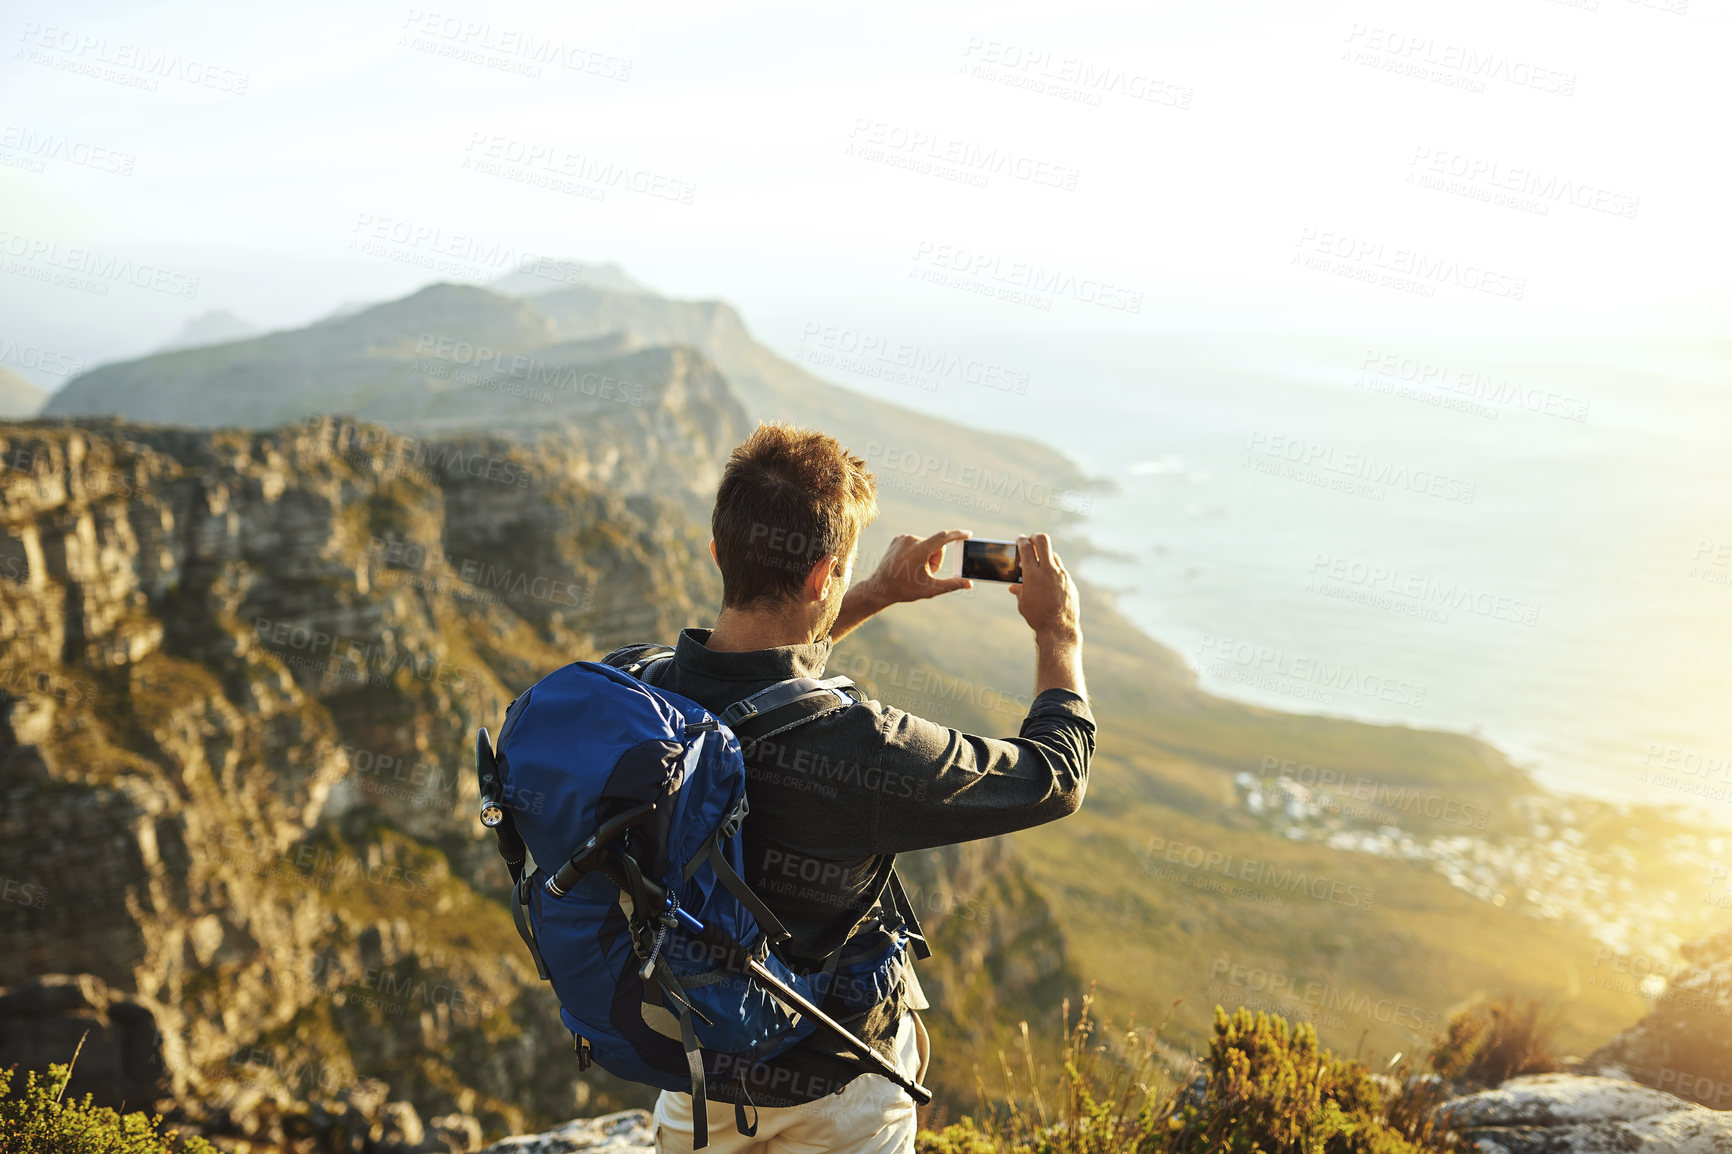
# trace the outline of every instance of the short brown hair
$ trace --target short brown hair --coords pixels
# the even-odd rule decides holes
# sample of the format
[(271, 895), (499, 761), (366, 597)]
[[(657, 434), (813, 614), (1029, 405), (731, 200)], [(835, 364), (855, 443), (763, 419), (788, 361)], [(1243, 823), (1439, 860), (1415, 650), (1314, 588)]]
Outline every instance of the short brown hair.
[(814, 563), (829, 554), (845, 560), (856, 545), (860, 532), (877, 516), (876, 483), (864, 460), (851, 454), (829, 435), (780, 423), (763, 423), (732, 452), (721, 481), (711, 523), (723, 585), (723, 607), (749, 608), (795, 597)]

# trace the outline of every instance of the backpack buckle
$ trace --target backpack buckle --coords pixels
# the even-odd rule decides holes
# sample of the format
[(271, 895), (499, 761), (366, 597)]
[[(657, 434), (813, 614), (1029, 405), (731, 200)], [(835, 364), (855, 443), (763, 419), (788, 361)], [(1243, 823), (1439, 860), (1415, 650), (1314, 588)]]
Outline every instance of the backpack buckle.
[(749, 805), (746, 795), (742, 794), (737, 804), (726, 816), (717, 831), (718, 836), (724, 838), (731, 838), (739, 831), (749, 810)]
[(754, 698), (747, 698), (729, 706), (723, 711), (722, 721), (731, 727), (752, 717), (757, 715), (759, 711)]

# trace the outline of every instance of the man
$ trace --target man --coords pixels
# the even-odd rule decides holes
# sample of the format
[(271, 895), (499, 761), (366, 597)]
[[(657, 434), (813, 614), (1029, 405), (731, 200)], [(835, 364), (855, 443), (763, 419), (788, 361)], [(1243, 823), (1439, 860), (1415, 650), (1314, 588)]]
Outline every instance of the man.
[[(1071, 814), (1082, 803), (1095, 737), (1080, 664), (1082, 640), (1076, 591), (1045, 533), (1018, 539), (1023, 582), (1007, 586), (1035, 637), (1035, 696), (1017, 738), (1003, 740), (963, 734), (875, 701), (853, 705), (747, 749), (749, 812), (743, 830), (747, 881), (792, 934), (783, 959), (814, 969), (837, 947), (886, 930), (869, 913), (895, 921), (884, 883), (894, 854), (1008, 833)], [(723, 602), (714, 630), (684, 629), (672, 660), (651, 671), (652, 682), (717, 711), (783, 678), (821, 676), (833, 645), (884, 607), (972, 587), (972, 581), (937, 577), (945, 549), (970, 535), (962, 529), (895, 539), (874, 574), (850, 587), (859, 534), (877, 515), (875, 480), (864, 464), (828, 435), (765, 423), (733, 452), (718, 490), (710, 551), (723, 576)], [(716, 1078), (709, 1089), (709, 1148), (720, 1154), (773, 1154), (913, 1151), (916, 1109), (909, 1094), (880, 1075), (866, 1073), (824, 1030), (784, 1054), (753, 1069), (744, 1086)], [(924, 1028), (914, 1011), (928, 1006), (909, 963), (877, 1006), (842, 1023), (918, 1080), (928, 1061)], [(664, 1090), (655, 1109), (659, 1151), (692, 1150), (691, 1094)], [(732, 1103), (748, 1099), (758, 1112), (755, 1138), (737, 1133)]]

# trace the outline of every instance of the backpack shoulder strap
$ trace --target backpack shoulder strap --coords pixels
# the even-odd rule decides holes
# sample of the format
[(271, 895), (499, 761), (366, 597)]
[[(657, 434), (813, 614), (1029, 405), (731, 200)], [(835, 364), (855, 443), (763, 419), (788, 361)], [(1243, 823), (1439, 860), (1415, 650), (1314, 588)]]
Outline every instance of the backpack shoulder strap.
[(614, 650), (601, 659), (601, 663), (612, 666), (653, 686), (661, 674), (665, 673), (665, 665), (673, 658), (675, 651), (672, 647), (658, 644), (634, 644)]
[(779, 682), (727, 707), (718, 717), (744, 742), (752, 743), (780, 734), (823, 716), (844, 710), (865, 700), (865, 694), (846, 675), (828, 679), (796, 678)]

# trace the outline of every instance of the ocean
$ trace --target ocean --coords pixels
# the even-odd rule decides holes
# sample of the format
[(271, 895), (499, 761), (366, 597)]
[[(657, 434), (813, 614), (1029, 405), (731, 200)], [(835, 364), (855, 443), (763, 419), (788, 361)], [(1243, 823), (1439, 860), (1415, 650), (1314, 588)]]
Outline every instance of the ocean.
[(1026, 394), (1009, 397), (948, 380), (933, 392), (877, 392), (963, 422), (1037, 437), (1119, 488), (1091, 500), (1085, 532), (1095, 549), (1080, 572), (1118, 593), (1122, 609), (1153, 637), (1184, 654), (1210, 692), (1278, 708), (1474, 733), (1496, 745), (1550, 790), (1679, 807), (1732, 825), (1732, 347), (1708, 342), (1395, 341), (1223, 336), (995, 344), (994, 356), (1027, 376)]

